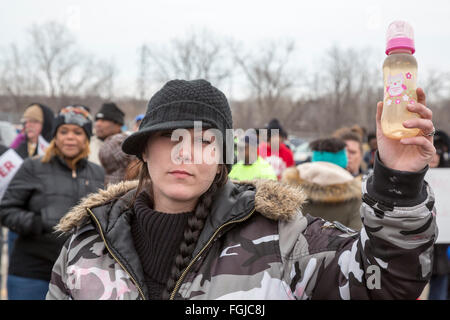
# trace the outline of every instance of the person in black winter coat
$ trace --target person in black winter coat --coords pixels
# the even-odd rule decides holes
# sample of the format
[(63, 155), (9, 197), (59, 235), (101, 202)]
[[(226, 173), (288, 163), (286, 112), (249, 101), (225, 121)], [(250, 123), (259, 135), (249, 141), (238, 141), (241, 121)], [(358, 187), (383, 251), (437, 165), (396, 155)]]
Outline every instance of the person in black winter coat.
[(66, 239), (55, 234), (53, 228), (64, 215), (85, 196), (103, 187), (104, 172), (101, 167), (88, 161), (89, 147), (89, 140), (92, 130), (92, 121), (86, 108), (82, 106), (70, 106), (62, 109), (55, 121), (52, 139), (43, 157), (34, 157), (26, 159), (10, 183), (0, 205), (0, 223), (19, 235), (15, 242), (8, 270), (8, 299), (45, 299), (52, 268)]
[[(16, 151), (18, 155), (24, 159), (37, 155), (43, 155), (46, 147), (52, 138), (53, 123), (55, 116), (53, 111), (48, 107), (39, 103), (31, 103), (26, 109), (21, 120), (23, 127), (23, 131), (16, 136), (10, 147)], [(17, 237), (16, 233), (10, 231), (8, 234), (8, 253), (10, 258), (14, 247), (14, 243)]]
[[(28, 106), (23, 115), (21, 121), (24, 127), (24, 132), (18, 135), (11, 146), (23, 159), (37, 155), (42, 155), (44, 151), (42, 146), (39, 145), (39, 142), (47, 144), (53, 138), (52, 133), (55, 114), (49, 107), (38, 103), (33, 103)], [(39, 141), (39, 136), (41, 137), (41, 141)]]

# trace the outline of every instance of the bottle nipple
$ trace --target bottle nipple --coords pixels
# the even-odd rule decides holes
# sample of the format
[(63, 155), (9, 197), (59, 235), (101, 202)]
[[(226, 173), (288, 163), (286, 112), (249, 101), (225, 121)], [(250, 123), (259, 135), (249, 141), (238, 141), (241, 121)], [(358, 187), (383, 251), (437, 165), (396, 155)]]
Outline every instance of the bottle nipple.
[(412, 55), (415, 51), (414, 38), (414, 33), (413, 29), (411, 25), (404, 21), (393, 21), (388, 27), (386, 35), (386, 53), (387, 55), (394, 50), (404, 49), (410, 51)]

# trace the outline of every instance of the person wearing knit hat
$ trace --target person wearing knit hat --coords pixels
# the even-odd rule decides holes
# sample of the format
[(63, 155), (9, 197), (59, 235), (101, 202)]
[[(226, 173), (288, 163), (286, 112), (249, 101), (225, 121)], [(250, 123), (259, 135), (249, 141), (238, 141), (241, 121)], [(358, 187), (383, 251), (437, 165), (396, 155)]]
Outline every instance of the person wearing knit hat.
[(81, 105), (71, 105), (65, 107), (61, 109), (55, 120), (53, 132), (53, 136), (55, 136), (56, 132), (60, 125), (65, 124), (72, 124), (77, 125), (83, 129), (88, 139), (90, 139), (92, 135), (92, 117), (90, 113), (90, 109), (88, 107)]
[(89, 112), (89, 108), (82, 105), (69, 105), (61, 109), (55, 119), (53, 130), (53, 137), (45, 154), (42, 160), (44, 162), (50, 161), (53, 157), (57, 156), (65, 161), (71, 170), (76, 170), (79, 161), (87, 159), (90, 151), (89, 145), (89, 141), (92, 134), (92, 117)]
[(147, 140), (150, 135), (157, 131), (193, 128), (195, 127), (195, 121), (199, 122), (204, 129), (214, 128), (220, 131), (223, 144), (220, 148), (222, 161), (226, 165), (228, 170), (231, 170), (231, 163), (226, 163), (226, 159), (231, 159), (234, 155), (234, 144), (228, 140), (226, 130), (232, 128), (232, 121), (231, 110), (224, 94), (208, 82), (203, 80), (188, 81), (174, 80), (168, 83), (150, 99), (145, 116), (140, 125), (139, 130), (128, 137), (123, 143), (122, 148), (124, 152), (142, 158), (142, 154)]
[(281, 179), (282, 174), (285, 169), (294, 166), (295, 164), (293, 153), (286, 145), (283, 141), (286, 136), (287, 138), (287, 133), (282, 127), (278, 119), (274, 118), (264, 127), (267, 131), (267, 141), (262, 140), (259, 146), (258, 150), (258, 154), (272, 166), (278, 178)]
[(105, 169), (105, 186), (117, 183), (125, 179), (126, 171), (128, 167), (135, 157), (129, 155), (123, 152), (121, 147), (123, 142), (128, 136), (130, 132), (122, 132), (121, 128), (124, 123), (124, 113), (119, 109), (115, 103), (109, 102), (111, 103), (104, 103), (95, 117), (95, 125), (96, 137), (100, 140), (94, 139), (94, 143), (97, 150), (98, 163)]
[(99, 111), (95, 116), (95, 126), (96, 136), (100, 139), (104, 141), (108, 137), (121, 132), (121, 128), (124, 123), (124, 112), (118, 108), (116, 104), (112, 102), (108, 103), (104, 103), (101, 107)]
[(120, 125), (124, 125), (124, 116), (125, 116), (124, 112), (120, 109), (118, 107), (115, 103), (111, 102), (108, 103), (104, 103), (101, 108), (98, 112), (95, 117), (95, 121), (100, 119), (112, 121)]
[(279, 130), (278, 133), (281, 137), (286, 137), (287, 139), (287, 133), (281, 125), (280, 121), (276, 118), (274, 118), (270, 120), (265, 127), (268, 131), (268, 132), (269, 139), (272, 133), (276, 133), (276, 131), (270, 131), (273, 130)]
[(52, 138), (43, 156), (27, 158), (14, 176), (5, 193), (0, 206), (0, 219), (2, 225), (16, 232), (18, 236), (14, 243), (9, 262), (7, 286), (8, 292), (8, 300), (44, 300), (47, 292), (52, 268), (61, 249), (67, 237), (55, 236), (53, 228), (62, 216), (82, 198), (91, 193), (96, 192), (104, 186), (104, 172), (101, 167), (87, 160), (89, 152), (89, 139), (92, 129), (92, 120), (87, 108), (79, 105), (73, 105), (62, 108), (55, 119)]
[[(233, 162), (234, 140), (232, 114), (226, 96), (206, 80), (170, 80), (150, 99), (145, 116), (138, 131), (126, 138), (122, 145), (123, 151), (140, 159), (140, 172), (137, 180), (117, 183), (85, 199), (60, 220), (56, 230), (70, 236), (53, 268), (47, 299), (115, 299), (119, 300), (188, 299), (202, 300), (219, 299), (416, 299), (430, 278), (432, 246), (437, 233), (433, 212), (434, 194), (422, 179), (433, 152), (431, 137), (403, 142), (413, 144), (400, 146), (400, 142), (379, 139), (379, 160), (375, 163), (374, 176), (368, 178), (364, 190), (361, 216), (366, 226), (360, 234), (336, 222), (330, 222), (310, 216), (302, 209), (307, 199), (302, 189), (272, 180), (260, 179), (239, 182), (228, 179), (230, 163), (224, 160), (229, 151)], [(424, 99), (420, 97), (414, 109), (425, 116), (416, 124), (426, 132), (431, 132), (431, 112), (423, 105)], [(388, 277), (381, 285), (367, 280)], [(381, 126), (381, 116), (377, 116), (377, 126)]]
[[(115, 135), (120, 134), (123, 136), (122, 131), (122, 126), (124, 123), (124, 112), (118, 108), (118, 107), (114, 102), (103, 103), (99, 111), (95, 116), (95, 120), (94, 127), (95, 134), (91, 140), (91, 153), (89, 156), (89, 160), (100, 165), (104, 165), (100, 158), (100, 153), (103, 145), (106, 140), (111, 137)], [(123, 142), (124, 137), (121, 138)]]

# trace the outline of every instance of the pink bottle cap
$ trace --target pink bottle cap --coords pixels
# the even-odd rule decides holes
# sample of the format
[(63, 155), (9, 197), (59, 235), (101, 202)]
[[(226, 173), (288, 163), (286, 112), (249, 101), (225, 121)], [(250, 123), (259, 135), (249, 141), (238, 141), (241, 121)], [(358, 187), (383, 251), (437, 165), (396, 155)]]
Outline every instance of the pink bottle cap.
[(414, 33), (413, 29), (411, 25), (404, 21), (393, 21), (389, 26), (386, 35), (386, 51), (385, 51), (387, 55), (394, 50), (402, 49), (407, 50), (414, 54), (415, 50), (414, 41)]

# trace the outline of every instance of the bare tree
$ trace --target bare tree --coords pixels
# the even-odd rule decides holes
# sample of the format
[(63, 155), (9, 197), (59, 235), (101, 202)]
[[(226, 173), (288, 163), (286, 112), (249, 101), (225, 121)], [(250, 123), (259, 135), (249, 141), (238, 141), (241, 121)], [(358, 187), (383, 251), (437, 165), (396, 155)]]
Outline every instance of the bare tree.
[(33, 25), (29, 32), (31, 41), (30, 51), (34, 60), (37, 73), (41, 76), (42, 83), (44, 84), (46, 92), (50, 97), (63, 97), (87, 94), (104, 94), (111, 95), (113, 91), (113, 80), (115, 73), (115, 67), (113, 63), (95, 59), (91, 56), (81, 52), (75, 39), (65, 25), (54, 22), (49, 22), (42, 25)]
[(422, 81), (423, 85), (422, 85), (427, 95), (427, 101), (433, 103), (437, 103), (442, 100), (450, 96), (450, 73), (448, 70), (447, 72), (434, 69), (431, 69), (426, 75), (424, 80)]
[(266, 122), (270, 117), (277, 116), (282, 118), (290, 112), (286, 105), (289, 96), (293, 94), (292, 90), (297, 84), (300, 78), (299, 74), (291, 64), (295, 49), (295, 45), (292, 40), (284, 42), (267, 42), (263, 46), (252, 51), (246, 51), (236, 45), (232, 47), (233, 57), (237, 64), (243, 72), (247, 85), (250, 90), (251, 97), (254, 99), (259, 114), (264, 115)]
[(21, 51), (14, 43), (0, 51), (0, 93), (8, 97), (12, 103), (8, 105), (11, 107), (9, 109), (6, 105), (2, 105), (2, 109), (18, 110), (24, 104), (24, 97), (39, 94), (43, 88), (41, 83), (31, 65), (30, 60), (25, 58), (25, 52)]
[(375, 60), (373, 51), (368, 48), (360, 50), (351, 48), (347, 49), (342, 49), (336, 46), (332, 46), (326, 53), (323, 60), (323, 68), (320, 72), (319, 76), (322, 84), (325, 89), (325, 93), (321, 96), (326, 98), (321, 107), (327, 109), (325, 114), (332, 115), (324, 118), (325, 125), (330, 128), (353, 124), (357, 123), (364, 126), (371, 124), (375, 118), (375, 110), (376, 102), (382, 99), (382, 74), (381, 67), (374, 63)]
[(81, 74), (84, 74), (85, 81), (83, 81), (84, 85), (84, 94), (92, 96), (97, 95), (109, 100), (114, 98), (114, 83), (115, 77), (117, 73), (117, 69), (114, 63), (105, 60), (93, 61), (91, 59), (90, 64), (84, 64)]
[(80, 58), (78, 53), (74, 52), (75, 44), (75, 39), (62, 24), (54, 22), (50, 22), (43, 25), (33, 25), (29, 32), (31, 39), (31, 48), (30, 52), (37, 64), (37, 68), (45, 80), (46, 88), (50, 97), (56, 97), (58, 88), (60, 90), (64, 87), (62, 82), (67, 75), (70, 74), (77, 64), (77, 60)]
[[(203, 78), (213, 83), (218, 86), (231, 75), (231, 65), (228, 58), (227, 47), (219, 38), (205, 30), (201, 31), (192, 31), (182, 38), (174, 38), (168, 45), (162, 46), (143, 46), (141, 50), (141, 66), (139, 81), (144, 82), (144, 77), (151, 76), (157, 81), (162, 83), (175, 78), (180, 78), (188, 80)], [(147, 54), (150, 60), (143, 60)], [(141, 70), (147, 68), (152, 70)]]

